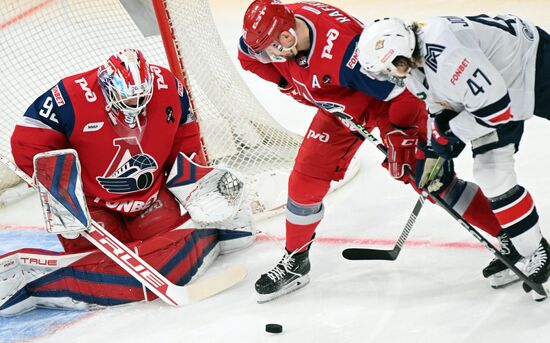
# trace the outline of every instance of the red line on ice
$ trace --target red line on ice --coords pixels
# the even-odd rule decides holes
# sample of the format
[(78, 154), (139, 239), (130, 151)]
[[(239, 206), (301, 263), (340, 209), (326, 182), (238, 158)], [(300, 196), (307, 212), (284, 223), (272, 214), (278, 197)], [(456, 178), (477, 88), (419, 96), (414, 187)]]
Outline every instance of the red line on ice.
[[(338, 237), (319, 237), (315, 239), (316, 244), (334, 245), (379, 246), (394, 246), (397, 240), (390, 239), (368, 238)], [(476, 242), (435, 242), (427, 240), (408, 240), (405, 245), (410, 246), (445, 248), (468, 249), (480, 249), (484, 247), (481, 244)], [(0, 231), (4, 230), (8, 231), (46, 231), (44, 227), (42, 226), (8, 225), (0, 224)], [(277, 237), (269, 235), (261, 234), (257, 236), (257, 241), (268, 241), (272, 240), (279, 241), (285, 241), (284, 237)]]
[(53, 2), (55, 0), (46, 0), (42, 2), (17, 15), (16, 16), (11, 18), (7, 21), (1, 24), (0, 25), (0, 30), (1, 30), (15, 23), (20, 20), (25, 18), (30, 15), (39, 10), (45, 6)]

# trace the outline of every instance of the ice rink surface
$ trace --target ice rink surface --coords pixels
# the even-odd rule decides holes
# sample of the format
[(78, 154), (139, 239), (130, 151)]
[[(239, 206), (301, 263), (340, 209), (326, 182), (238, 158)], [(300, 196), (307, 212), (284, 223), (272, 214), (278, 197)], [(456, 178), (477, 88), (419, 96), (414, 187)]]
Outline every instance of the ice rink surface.
[[(411, 189), (393, 181), (379, 165), (382, 160), (380, 153), (366, 142), (359, 152), (361, 171), (350, 183), (327, 198), (325, 218), (317, 230), (318, 238), (311, 250), (312, 273), (310, 285), (292, 294), (265, 304), (257, 304), (253, 285), (258, 276), (272, 267), (282, 255), (282, 238), (284, 234), (284, 219), (281, 215), (260, 223), (258, 228), (280, 239), (272, 241), (263, 235), (250, 249), (220, 257), (206, 275), (211, 275), (231, 264), (244, 263), (250, 274), (241, 284), (213, 298), (183, 308), (172, 308), (160, 302), (135, 304), (88, 313), (39, 310), (11, 319), (0, 319), (0, 342), (32, 341), (37, 342), (147, 342), (397, 342), (512, 342), (541, 343), (550, 341), (550, 300), (538, 304), (524, 293), (519, 283), (504, 289), (492, 290), (482, 276), (481, 270), (493, 256), (442, 210), (430, 204), (424, 207), (398, 260), (391, 262), (344, 261), (340, 253), (346, 247), (363, 246), (390, 249), (403, 228), (417, 197)], [(391, 8), (383, 1), (340, 1), (331, 2), (364, 21), (381, 16), (401, 16), (408, 20), (421, 19), (434, 15), (490, 14), (509, 13), (521, 15), (550, 31), (550, 4), (547, 0), (533, 1), (391, 1)], [(548, 140), (550, 122), (536, 118), (528, 122), (516, 162), (520, 183), (530, 190), (537, 204), (544, 235), (550, 236), (550, 188)], [(24, 247), (60, 248), (55, 238), (43, 232), (38, 197), (31, 197), (18, 204), (0, 211), (0, 253)], [(304, 133), (312, 114), (311, 110), (280, 96), (275, 88), (247, 74), (243, 75), (255, 94), (274, 117), (291, 130)], [(232, 56), (236, 58), (236, 43), (239, 36), (241, 19), (248, 1), (211, 1), (218, 29)], [(458, 175), (472, 181), (471, 158), (466, 151), (456, 162)], [(264, 329), (266, 323), (278, 323), (284, 326), (283, 334), (267, 334)]]

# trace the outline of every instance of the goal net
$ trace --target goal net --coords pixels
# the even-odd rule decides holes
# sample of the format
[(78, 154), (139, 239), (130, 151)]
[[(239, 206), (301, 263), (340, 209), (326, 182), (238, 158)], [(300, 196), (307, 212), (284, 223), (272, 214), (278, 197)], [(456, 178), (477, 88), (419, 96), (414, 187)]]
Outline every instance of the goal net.
[[(280, 126), (259, 103), (244, 83), (231, 61), (218, 34), (207, 0), (2, 0), (0, 11), (0, 35), (2, 78), (0, 89), (3, 116), (0, 122), (0, 153), (11, 158), (9, 139), (15, 124), (35, 98), (50, 88), (63, 77), (96, 67), (101, 64), (114, 52), (128, 47), (141, 48), (150, 63), (169, 67), (178, 77), (178, 68), (182, 71), (180, 75), (188, 87), (201, 128), (204, 147), (209, 164), (223, 163), (245, 174), (252, 198), (252, 210), (257, 216), (279, 210), (286, 201), (286, 182), (301, 140), (300, 136), (292, 133)], [(16, 182), (17, 178), (0, 165), (0, 192)]]

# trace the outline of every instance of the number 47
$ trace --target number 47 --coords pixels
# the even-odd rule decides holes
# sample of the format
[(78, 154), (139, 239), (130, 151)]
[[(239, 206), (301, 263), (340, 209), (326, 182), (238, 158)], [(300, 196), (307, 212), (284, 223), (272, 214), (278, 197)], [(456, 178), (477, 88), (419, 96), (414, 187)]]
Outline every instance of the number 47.
[(483, 93), (485, 92), (482, 86), (478, 85), (473, 79), (477, 79), (479, 75), (486, 81), (488, 85), (492, 85), (492, 84), (485, 74), (478, 68), (477, 68), (472, 75), (472, 78), (468, 79), (467, 83), (473, 94), (477, 96), (478, 94)]

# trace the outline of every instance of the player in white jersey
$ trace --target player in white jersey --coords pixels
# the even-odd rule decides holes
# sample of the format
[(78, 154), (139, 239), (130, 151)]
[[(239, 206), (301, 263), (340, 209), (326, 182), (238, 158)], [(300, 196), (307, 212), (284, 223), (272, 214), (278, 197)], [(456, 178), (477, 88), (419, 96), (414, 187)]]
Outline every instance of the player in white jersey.
[[(376, 20), (366, 27), (359, 41), (359, 60), (365, 73), (378, 78), (385, 77), (407, 86), (412, 92), (427, 103), (430, 114), (431, 149), (438, 155), (448, 159), (456, 158), (467, 142), (471, 143), (474, 159), (474, 177), (490, 201), (492, 209), (501, 225), (501, 250), (514, 264), (523, 259), (526, 274), (536, 282), (545, 283), (550, 275), (549, 245), (542, 235), (536, 208), (529, 192), (518, 183), (514, 165), (514, 155), (518, 149), (525, 121), (535, 115), (550, 119), (550, 34), (526, 20), (512, 15), (500, 15), (493, 18), (486, 15), (464, 17), (437, 17), (408, 26), (398, 18), (387, 18)], [(506, 266), (498, 260), (493, 260), (484, 270), (484, 276), (489, 277), (493, 286), (501, 286), (511, 281)], [(429, 169), (417, 171), (417, 177), (421, 178)], [(524, 289), (529, 292), (530, 288), (524, 284)]]

